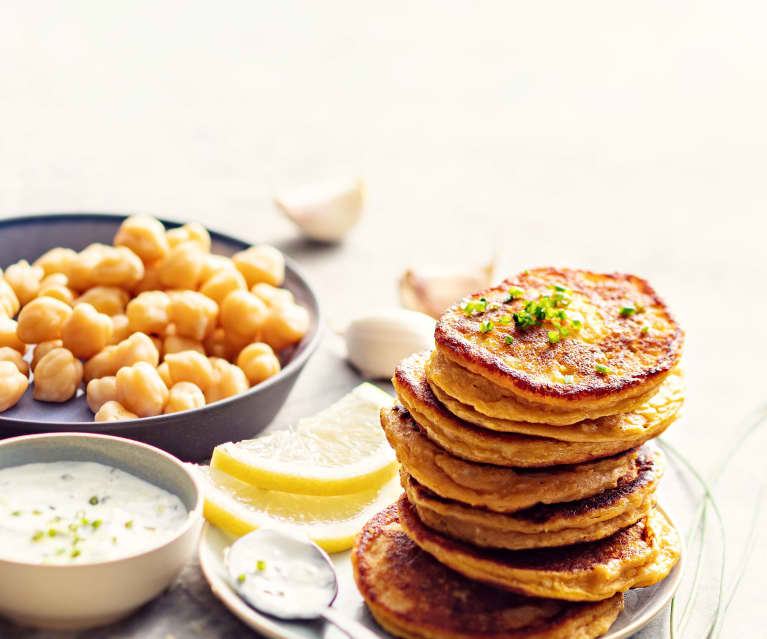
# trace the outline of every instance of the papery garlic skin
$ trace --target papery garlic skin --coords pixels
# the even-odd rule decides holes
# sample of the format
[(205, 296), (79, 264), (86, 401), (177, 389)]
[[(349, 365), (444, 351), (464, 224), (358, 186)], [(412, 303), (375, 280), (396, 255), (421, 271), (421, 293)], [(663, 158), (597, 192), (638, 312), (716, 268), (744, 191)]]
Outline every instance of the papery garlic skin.
[(301, 229), (304, 234), (315, 240), (327, 242), (336, 242), (341, 240), (358, 222), (364, 210), (366, 191), (366, 184), (359, 178), (343, 179), (305, 185), (275, 198), (275, 205)]
[(392, 309), (364, 315), (351, 322), (344, 333), (348, 359), (367, 378), (391, 378), (396, 367), (402, 359), (414, 353), (434, 348), (434, 332), (436, 321), (423, 313), (401, 309)]
[(400, 303), (406, 308), (426, 314), (438, 319), (449, 306), (457, 302), (465, 296), (488, 287), (494, 283), (496, 260), (492, 259), (487, 265), (480, 267), (466, 268), (465, 270), (447, 273), (436, 269), (432, 272), (413, 269), (408, 269), (399, 280)]

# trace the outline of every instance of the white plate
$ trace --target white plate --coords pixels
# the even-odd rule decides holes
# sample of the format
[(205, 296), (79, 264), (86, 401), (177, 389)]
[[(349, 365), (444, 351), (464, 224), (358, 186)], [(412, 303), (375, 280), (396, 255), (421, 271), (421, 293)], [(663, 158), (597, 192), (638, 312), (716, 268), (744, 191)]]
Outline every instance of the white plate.
[[(230, 611), (246, 624), (266, 636), (275, 639), (341, 639), (347, 636), (331, 625), (323, 622), (290, 622), (282, 621), (260, 614), (242, 601), (228, 582), (224, 559), (226, 550), (236, 538), (207, 522), (204, 527), (199, 549), (199, 557), (202, 570), (214, 593)], [(651, 587), (628, 591), (625, 596), (625, 607), (603, 639), (623, 639), (636, 632), (652, 620), (669, 602), (679, 586), (683, 569), (681, 558), (666, 579)], [(377, 626), (368, 612), (354, 582), (348, 551), (331, 555), (338, 575), (339, 591), (334, 607), (348, 616), (356, 619), (385, 639), (390, 639), (390, 635)]]

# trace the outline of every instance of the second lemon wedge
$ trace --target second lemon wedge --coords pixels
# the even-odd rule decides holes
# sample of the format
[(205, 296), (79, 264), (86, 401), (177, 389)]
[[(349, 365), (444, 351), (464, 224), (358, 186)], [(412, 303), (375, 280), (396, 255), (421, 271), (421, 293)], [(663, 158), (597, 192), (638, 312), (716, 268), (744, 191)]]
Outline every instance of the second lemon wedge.
[(249, 485), (222, 472), (203, 466), (190, 466), (203, 486), (205, 496), (204, 515), (209, 522), (233, 534), (240, 536), (260, 527), (270, 527), (305, 535), (329, 552), (339, 552), (351, 547), (355, 535), (374, 514), (392, 503), (402, 491), (398, 477), (394, 477), (380, 487), (353, 494), (324, 497), (301, 495), (265, 490)]
[(384, 436), (379, 419), (380, 409), (393, 403), (392, 397), (372, 384), (363, 383), (337, 402), (314, 416), (300, 420), (295, 427), (250, 440), (221, 444), (214, 449), (211, 466), (256, 487), (288, 493), (323, 496), (344, 495), (379, 489), (395, 475), (397, 468), (395, 456)]

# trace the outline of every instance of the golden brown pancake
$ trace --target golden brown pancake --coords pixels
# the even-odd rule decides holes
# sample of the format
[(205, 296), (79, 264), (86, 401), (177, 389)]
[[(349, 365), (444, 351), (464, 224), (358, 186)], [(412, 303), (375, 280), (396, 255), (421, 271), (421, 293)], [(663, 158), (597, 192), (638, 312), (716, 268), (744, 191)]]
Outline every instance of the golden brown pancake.
[(398, 502), (401, 525), (409, 537), (421, 548), (432, 555), (440, 562), (469, 578), (526, 595), (577, 601), (594, 601), (605, 599), (634, 587), (643, 587), (658, 582), (667, 575), (678, 559), (680, 552), (680, 541), (677, 531), (660, 511), (654, 510), (644, 519), (605, 538), (595, 541), (560, 547), (516, 551), (482, 548), (452, 539), (430, 529), (421, 522), (407, 498), (404, 494)]
[(396, 404), (381, 411), (381, 422), (388, 441), (394, 450), (402, 467), (421, 484), (440, 496), (474, 506), (498, 512), (511, 512), (530, 507), (538, 503), (557, 503), (585, 498), (615, 487), (621, 481), (632, 481), (639, 472), (635, 462), (639, 450), (633, 449), (613, 456), (579, 464), (539, 468), (513, 468), (473, 462), (453, 456), (430, 440), (421, 430), (405, 408)]
[(616, 487), (594, 496), (572, 502), (552, 504), (540, 504), (524, 510), (506, 514), (468, 506), (459, 502), (442, 498), (425, 488), (402, 470), (401, 479), (409, 501), (423, 524), (444, 535), (482, 547), (501, 548), (517, 550), (568, 545), (605, 538), (635, 523), (647, 515), (654, 505), (654, 493), (662, 472), (660, 450), (653, 455), (647, 448), (637, 457), (638, 475), (633, 481), (620, 482)]
[(518, 421), (514, 422), (485, 417), (468, 406), (455, 401), (429, 386), (424, 368), (429, 353), (417, 353), (403, 360), (397, 368), (392, 380), (400, 401), (430, 439), (454, 455), (476, 462), (523, 467), (537, 467), (576, 463), (613, 455), (628, 449), (638, 447), (646, 441), (661, 434), (675, 418), (683, 402), (683, 385), (680, 374), (676, 371), (668, 378), (650, 401), (634, 412), (582, 422), (566, 428)]
[(374, 618), (387, 631), (396, 636), (411, 639), (591, 639), (604, 633), (612, 624), (623, 607), (623, 595), (617, 594), (608, 599), (594, 603), (561, 601), (524, 597), (470, 580), (442, 565), (412, 542), (403, 531), (398, 521), (397, 505), (393, 505), (376, 515), (358, 535), (351, 557), (357, 586)]
[[(466, 315), (460, 304), (453, 305), (438, 321), (434, 339), (441, 357), (432, 363), (432, 368), (445, 367), (445, 360), (486, 380), (487, 384), (476, 393), (484, 398), (483, 406), (472, 405), (478, 410), (494, 417), (561, 425), (631, 410), (645, 401), (677, 364), (682, 350), (683, 332), (661, 300), (647, 282), (633, 275), (592, 273), (588, 271), (545, 267), (529, 270), (466, 299), (472, 303), (485, 299), (487, 310)], [(528, 302), (558, 295), (555, 287), (565, 288), (567, 300), (554, 310), (565, 312), (569, 333), (554, 343), (549, 340), (549, 332), (559, 330), (550, 318), (524, 328), (515, 321), (502, 321), (524, 312)], [(520, 289), (523, 295), (507, 302), (510, 288)], [(640, 310), (628, 317), (621, 312), (628, 306)], [(449, 391), (437, 381), (438, 386), (464, 403), (472, 403)], [(583, 323), (579, 330), (572, 325), (573, 318)], [(505, 341), (506, 336), (514, 340), (509, 345)], [(604, 365), (610, 372), (599, 372)]]

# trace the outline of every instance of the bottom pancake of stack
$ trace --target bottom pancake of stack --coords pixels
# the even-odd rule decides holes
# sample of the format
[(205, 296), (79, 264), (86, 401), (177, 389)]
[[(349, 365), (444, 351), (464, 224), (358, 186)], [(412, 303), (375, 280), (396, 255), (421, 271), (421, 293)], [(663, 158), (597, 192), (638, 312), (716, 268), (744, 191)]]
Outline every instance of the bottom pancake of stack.
[(604, 633), (612, 624), (623, 607), (623, 596), (619, 593), (599, 602), (579, 602), (523, 597), (467, 578), (444, 565), (418, 547), (407, 535), (400, 524), (398, 507), (393, 505), (376, 515), (359, 534), (352, 555), (354, 574), (358, 588), (376, 621), (387, 631), (404, 639), (467, 639), (481, 636), (485, 639), (590, 639)]

